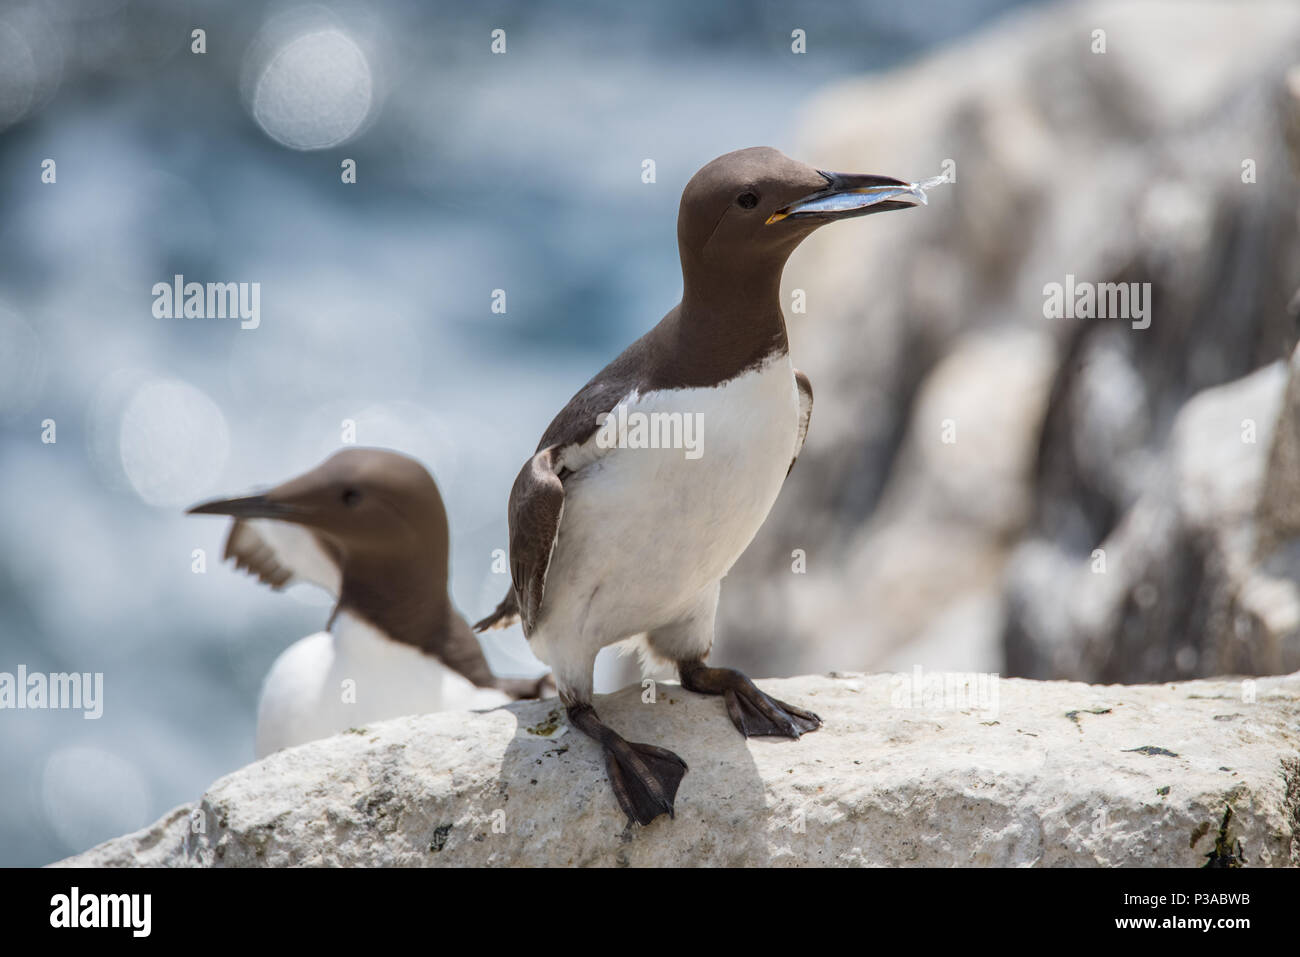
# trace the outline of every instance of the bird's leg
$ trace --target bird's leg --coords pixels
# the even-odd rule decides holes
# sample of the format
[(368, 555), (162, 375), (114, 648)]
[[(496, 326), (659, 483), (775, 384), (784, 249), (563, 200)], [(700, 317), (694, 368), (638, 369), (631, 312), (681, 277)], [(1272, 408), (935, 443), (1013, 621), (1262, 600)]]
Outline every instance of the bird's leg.
[(682, 688), (699, 693), (723, 695), (728, 713), (733, 723), (745, 737), (762, 736), (781, 736), (795, 738), (821, 727), (821, 720), (816, 714), (772, 698), (758, 689), (748, 677), (737, 670), (707, 667), (700, 658), (677, 662)]
[(565, 702), (570, 723), (600, 744), (605, 752), (607, 773), (620, 806), (630, 819), (645, 826), (662, 814), (674, 815), (674, 802), (678, 787), (687, 769), (685, 762), (671, 751), (647, 744), (628, 742), (601, 721), (589, 702)]

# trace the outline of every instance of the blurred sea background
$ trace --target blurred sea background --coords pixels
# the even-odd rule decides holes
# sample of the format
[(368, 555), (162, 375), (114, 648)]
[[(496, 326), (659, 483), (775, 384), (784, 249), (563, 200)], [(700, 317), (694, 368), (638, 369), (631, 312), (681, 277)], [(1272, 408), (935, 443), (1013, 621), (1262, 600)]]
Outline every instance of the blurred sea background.
[[(328, 609), (313, 592), (277, 595), (219, 562), (226, 523), (182, 516), (200, 498), (272, 484), (311, 467), (340, 445), (342, 419), (356, 421), (358, 444), (398, 447), (433, 471), (451, 513), (454, 600), (472, 621), (502, 597), (506, 576), (491, 574), (491, 550), (504, 545), (504, 503), (515, 472), (554, 412), (592, 373), (669, 309), (681, 294), (674, 224), (680, 189), (701, 164), (728, 150), (763, 143), (790, 151), (798, 110), (816, 89), (836, 78), (883, 70), (963, 35), (1017, 4), (1012, 0), (607, 4), (357, 2), (322, 5), (121, 0), (54, 0), (0, 5), (0, 463), (0, 670), (104, 672), (104, 717), (54, 711), (0, 712), (0, 865), (41, 865), (147, 823), (251, 758), (256, 698), (269, 663), (294, 640), (322, 627)], [(261, 328), (242, 331), (235, 321), (153, 318), (151, 286), (177, 273), (191, 281), (261, 282)], [(517, 630), (487, 643), (494, 666), (521, 674), (536, 669)], [(490, 54), (490, 31), (506, 30), (507, 54)], [(807, 30), (808, 53), (791, 54), (793, 28)], [(343, 158), (357, 161), (356, 185), (339, 182)], [(489, 311), (495, 288), (507, 290), (507, 314)], [(193, 28), (206, 30), (206, 54), (190, 52)], [(41, 183), (43, 159), (56, 160), (57, 183)], [(42, 420), (55, 419), (57, 442), (41, 443)], [(206, 574), (191, 572), (193, 549), (206, 550)], [(657, 183), (641, 182), (643, 159), (656, 161)]]

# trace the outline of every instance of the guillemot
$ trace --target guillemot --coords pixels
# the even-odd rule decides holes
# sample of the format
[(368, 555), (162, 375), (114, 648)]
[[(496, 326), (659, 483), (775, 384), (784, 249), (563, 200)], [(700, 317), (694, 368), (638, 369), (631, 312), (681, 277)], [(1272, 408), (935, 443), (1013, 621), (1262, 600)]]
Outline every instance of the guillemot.
[[(711, 648), (721, 581), (762, 525), (804, 444), (813, 404), (810, 379), (792, 367), (778, 289), (786, 259), (807, 235), (829, 221), (925, 204), (925, 190), (941, 178), (917, 184), (877, 175), (822, 172), (770, 148), (758, 147), (725, 154), (698, 170), (682, 194), (678, 218), (678, 242), (684, 285), (681, 302), (585, 385), (555, 418), (513, 484), (508, 504), (511, 589), (494, 613), (474, 626), (479, 631), (520, 620), (533, 652), (551, 667), (570, 722), (602, 746), (613, 791), (628, 818), (644, 825), (673, 807), (686, 764), (665, 748), (627, 741), (600, 721), (592, 705), (593, 663), (601, 647), (627, 640), (641, 641), (643, 653), (675, 664), (684, 689), (723, 696), (727, 713), (741, 734), (798, 737), (822, 724), (812, 711), (770, 698), (738, 671), (703, 664)], [(628, 442), (607, 427), (637, 414), (672, 425), (694, 417), (708, 433), (696, 456), (656, 443)]]
[(429, 472), (415, 460), (388, 450), (355, 448), (339, 451), (312, 470), (262, 494), (202, 503), (187, 512), (234, 517), (223, 556), (276, 590), (298, 581), (324, 587), (337, 601), (325, 630), (302, 639), (278, 656), (263, 683), (259, 701), (256, 741), (257, 756), (383, 719), (433, 711), (493, 708), (517, 698), (540, 696), (548, 680), (501, 679), (494, 676), (470, 627), (453, 606), (447, 589), (449, 550), (448, 521), (439, 491)]

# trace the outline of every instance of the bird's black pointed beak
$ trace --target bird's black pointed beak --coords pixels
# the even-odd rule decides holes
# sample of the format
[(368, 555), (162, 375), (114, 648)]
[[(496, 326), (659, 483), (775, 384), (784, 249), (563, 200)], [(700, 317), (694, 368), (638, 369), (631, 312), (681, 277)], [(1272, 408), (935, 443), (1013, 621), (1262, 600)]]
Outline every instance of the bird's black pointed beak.
[(925, 187), (934, 183), (928, 180), (925, 184), (911, 183), (878, 174), (854, 174), (819, 171), (820, 175), (827, 181), (826, 187), (777, 210), (765, 221), (768, 225), (788, 219), (818, 219), (824, 221), (836, 220), (927, 204)]
[(254, 495), (245, 497), (211, 501), (194, 506), (187, 510), (186, 514), (210, 514), (234, 517), (240, 519), (272, 519), (284, 521), (292, 521), (303, 516), (304, 510), (297, 506), (288, 503), (274, 501), (265, 495)]

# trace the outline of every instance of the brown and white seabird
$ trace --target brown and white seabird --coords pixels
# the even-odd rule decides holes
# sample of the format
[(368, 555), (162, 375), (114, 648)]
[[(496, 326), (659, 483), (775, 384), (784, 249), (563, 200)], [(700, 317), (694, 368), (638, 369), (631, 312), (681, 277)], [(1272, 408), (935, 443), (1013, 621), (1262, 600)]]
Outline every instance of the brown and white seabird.
[(234, 517), (223, 555), (276, 590), (294, 582), (310, 582), (326, 589), (337, 601), (325, 631), (301, 639), (278, 657), (264, 681), (259, 702), (256, 750), (258, 756), (375, 721), (416, 713), (496, 707), (518, 697), (538, 697), (548, 680), (498, 679), (489, 668), (478, 641), (448, 594), (449, 534), (446, 514), (437, 486), (427, 470), (415, 460), (388, 450), (352, 448), (337, 452), (311, 471), (258, 495), (208, 502), (189, 509), (189, 514), (213, 514)]
[[(698, 171), (683, 191), (678, 218), (678, 243), (684, 283), (682, 301), (581, 389), (553, 420), (513, 485), (508, 504), (512, 589), (494, 613), (476, 625), (476, 630), (510, 624), (518, 616), (535, 655), (551, 666), (571, 723), (602, 745), (614, 794), (628, 817), (644, 825), (672, 808), (686, 765), (677, 755), (661, 747), (627, 741), (600, 721), (592, 705), (594, 659), (602, 647), (640, 636), (649, 655), (675, 664), (684, 689), (724, 697), (727, 714), (742, 734), (798, 737), (821, 726), (813, 712), (770, 698), (738, 671), (707, 666), (721, 581), (761, 527), (803, 445), (812, 409), (812, 385), (791, 363), (779, 289), (786, 258), (814, 230), (830, 221), (924, 204), (926, 186), (882, 176), (822, 172), (766, 147), (721, 155)], [(636, 427), (663, 436), (684, 423), (703, 428), (690, 450), (628, 435)]]

